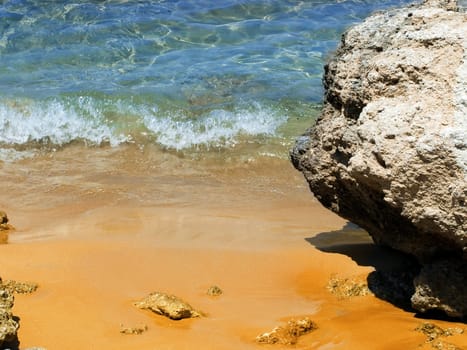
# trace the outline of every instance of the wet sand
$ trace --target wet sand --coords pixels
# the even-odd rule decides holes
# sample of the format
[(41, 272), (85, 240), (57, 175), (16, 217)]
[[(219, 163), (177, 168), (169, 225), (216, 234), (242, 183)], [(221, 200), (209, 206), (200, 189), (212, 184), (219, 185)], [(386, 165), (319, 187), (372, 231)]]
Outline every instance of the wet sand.
[[(362, 231), (341, 230), (347, 222), (324, 209), (310, 194), (301, 176), (284, 160), (269, 160), (268, 167), (247, 159), (227, 166), (211, 167), (171, 155), (138, 155), (133, 149), (118, 153), (103, 149), (90, 154), (72, 147), (51, 157), (2, 165), (4, 188), (0, 197), (0, 204), (18, 230), (10, 236), (10, 244), (0, 246), (1, 278), (37, 282), (40, 288), (31, 295), (17, 295), (14, 312), (20, 319), (19, 339), (21, 348), (40, 346), (49, 350), (70, 349), (237, 349), (290, 348), (282, 345), (262, 345), (255, 343), (255, 337), (293, 318), (308, 316), (318, 325), (318, 329), (302, 337), (293, 348), (304, 349), (431, 349), (423, 334), (414, 330), (423, 320), (371, 295), (344, 299), (332, 295), (325, 287), (332, 275), (364, 278), (379, 264), (387, 262)], [(198, 319), (175, 321), (135, 308), (132, 303), (155, 291), (176, 294), (207, 315)], [(124, 335), (119, 332), (121, 328), (147, 326), (148, 330), (140, 335)], [(467, 349), (466, 333), (442, 340)], [(218, 297), (207, 296), (206, 291), (212, 285), (218, 285), (225, 293)], [(467, 328), (463, 324), (434, 321), (438, 326)], [(317, 249), (321, 241), (329, 247), (346, 245), (346, 249)]]

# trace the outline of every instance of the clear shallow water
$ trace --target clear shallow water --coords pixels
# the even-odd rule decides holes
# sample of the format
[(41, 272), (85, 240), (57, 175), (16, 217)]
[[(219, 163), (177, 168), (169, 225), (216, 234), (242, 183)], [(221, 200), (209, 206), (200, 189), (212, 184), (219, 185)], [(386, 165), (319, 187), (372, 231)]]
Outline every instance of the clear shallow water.
[(185, 154), (223, 149), (236, 150), (239, 145), (270, 144), (272, 155), (285, 156), (294, 137), (309, 125), (318, 112), (322, 94), (321, 78), (323, 65), (331, 51), (335, 49), (342, 33), (349, 26), (360, 21), (374, 11), (411, 2), (407, 0), (315, 0), (304, 1), (268, 0), (223, 1), (213, 0), (147, 1), (63, 1), (14, 0), (2, 2), (0, 8), (0, 159), (20, 154), (29, 155), (31, 150), (49, 150), (76, 142), (92, 145), (134, 143), (141, 147), (151, 144)]

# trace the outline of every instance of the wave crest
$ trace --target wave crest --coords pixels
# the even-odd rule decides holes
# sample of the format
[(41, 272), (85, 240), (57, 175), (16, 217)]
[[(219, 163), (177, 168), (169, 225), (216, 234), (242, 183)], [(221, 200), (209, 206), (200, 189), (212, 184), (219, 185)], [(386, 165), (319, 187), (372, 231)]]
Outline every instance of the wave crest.
[(130, 99), (101, 99), (80, 96), (76, 97), (43, 101), (25, 100), (0, 100), (0, 144), (3, 148), (20, 147), (36, 147), (43, 144), (62, 146), (78, 140), (97, 146), (104, 144), (115, 146), (125, 143), (156, 143), (162, 147), (179, 151), (201, 146), (209, 148), (214, 147), (231, 147), (245, 138), (250, 139), (259, 135), (274, 136), (278, 128), (287, 121), (287, 117), (271, 108), (264, 107), (259, 104), (233, 110), (215, 109), (196, 116), (182, 108), (162, 111), (155, 106), (148, 103), (137, 103)]

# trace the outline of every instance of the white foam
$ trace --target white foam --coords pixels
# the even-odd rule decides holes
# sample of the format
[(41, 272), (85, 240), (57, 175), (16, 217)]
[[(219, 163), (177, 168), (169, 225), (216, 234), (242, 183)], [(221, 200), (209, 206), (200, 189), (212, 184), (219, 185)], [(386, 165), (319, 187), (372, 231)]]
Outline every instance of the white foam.
[(235, 144), (241, 135), (273, 135), (279, 126), (286, 122), (287, 118), (268, 109), (255, 106), (251, 110), (244, 109), (235, 111), (217, 110), (211, 111), (208, 115), (200, 117), (197, 119), (187, 119), (180, 116), (159, 116), (157, 115), (145, 116), (144, 123), (147, 128), (156, 135), (158, 143), (166, 147), (178, 150), (190, 148), (202, 145), (216, 147), (231, 146)]
[(92, 117), (87, 118), (78, 112), (72, 107), (64, 102), (53, 100), (46, 102), (24, 101), (14, 101), (0, 102), (0, 142), (11, 145), (23, 145), (32, 142), (42, 142), (46, 141), (56, 145), (64, 145), (74, 140), (81, 139), (97, 145), (107, 142), (114, 146), (127, 140), (123, 135), (114, 135), (110, 127), (96, 117), (96, 112)]
[[(3, 144), (5, 149), (16, 149), (20, 146), (27, 149), (36, 148), (38, 144), (42, 145), (47, 144), (52, 147), (65, 145), (75, 140), (80, 140), (92, 145), (109, 144), (114, 147), (126, 142), (135, 142), (135, 137), (141, 142), (156, 142), (164, 147), (178, 151), (204, 145), (208, 148), (232, 147), (243, 137), (250, 139), (257, 135), (274, 135), (279, 127), (287, 121), (287, 117), (269, 108), (264, 108), (258, 104), (234, 111), (214, 110), (196, 118), (188, 117), (183, 110), (168, 112), (159, 110), (155, 105), (134, 104), (121, 100), (97, 100), (91, 97), (78, 97), (69, 99), (41, 101), (27, 100), (0, 100), (0, 145)], [(8, 158), (5, 152), (0, 154), (0, 159)]]

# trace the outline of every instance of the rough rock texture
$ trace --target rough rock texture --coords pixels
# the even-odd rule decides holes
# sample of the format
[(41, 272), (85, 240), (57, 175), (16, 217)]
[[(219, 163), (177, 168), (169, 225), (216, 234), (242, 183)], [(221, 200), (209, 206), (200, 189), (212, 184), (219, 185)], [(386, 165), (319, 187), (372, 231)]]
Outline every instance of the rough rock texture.
[(318, 328), (317, 327), (316, 324), (307, 317), (296, 320), (293, 319), (288, 321), (285, 326), (281, 326), (275, 327), (272, 331), (264, 333), (256, 337), (256, 342), (263, 344), (295, 345), (300, 337)]
[(14, 345), (18, 343), (17, 336), (17, 332), (19, 325), (17, 321), (12, 314), (11, 308), (13, 307), (14, 302), (14, 298), (11, 292), (7, 289), (1, 286), (1, 278), (0, 280), (0, 348), (4, 348), (9, 347), (10, 344)]
[(456, 327), (444, 329), (432, 323), (425, 322), (416, 327), (415, 331), (425, 334), (426, 338), (426, 343), (431, 344), (432, 348), (440, 350), (463, 350), (454, 344), (449, 343), (443, 340), (440, 340), (440, 338), (446, 338), (455, 335), (464, 333), (464, 329)]
[(174, 320), (180, 320), (185, 318), (189, 318), (200, 317), (201, 313), (193, 309), (191, 305), (176, 296), (158, 292), (154, 292), (141, 301), (135, 303), (135, 306), (142, 309), (147, 309), (152, 311), (160, 315), (162, 315)]
[(327, 289), (333, 294), (342, 299), (359, 296), (364, 296), (372, 294), (368, 287), (367, 283), (363, 281), (360, 277), (339, 277), (335, 275), (332, 275), (327, 285)]
[(36, 291), (38, 287), (38, 283), (28, 282), (20, 282), (12, 280), (9, 280), (1, 282), (3, 288), (8, 290), (9, 291), (14, 294), (28, 294), (32, 293)]
[(315, 126), (298, 139), (291, 153), (292, 162), (305, 176), (312, 191), (322, 204), (367, 230), (377, 244), (386, 245), (416, 257), (422, 265), (421, 275), (415, 279), (415, 293), (412, 299), (413, 307), (421, 311), (439, 309), (454, 317), (467, 316), (467, 223), (467, 13), (457, 10), (464, 5), (451, 0), (429, 0), (418, 6), (378, 13), (345, 33), (335, 56), (325, 67), (324, 83), (326, 91), (323, 111)]

